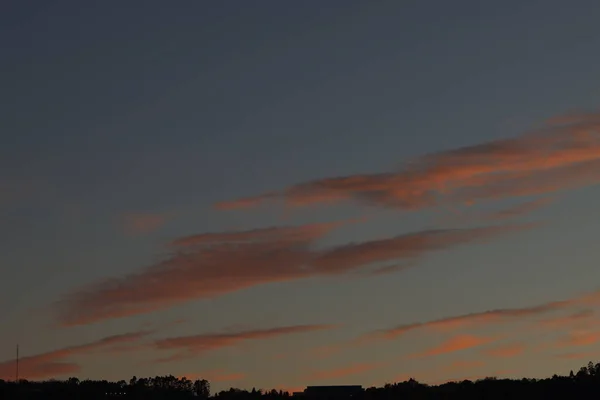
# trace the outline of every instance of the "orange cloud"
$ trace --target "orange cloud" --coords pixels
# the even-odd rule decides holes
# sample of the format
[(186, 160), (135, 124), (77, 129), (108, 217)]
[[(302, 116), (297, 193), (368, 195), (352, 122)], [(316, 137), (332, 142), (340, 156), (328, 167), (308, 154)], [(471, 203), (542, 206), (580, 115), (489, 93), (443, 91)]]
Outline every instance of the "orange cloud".
[(161, 350), (183, 350), (183, 352), (170, 357), (157, 360), (159, 362), (168, 362), (178, 360), (204, 352), (233, 346), (246, 341), (271, 339), (279, 336), (323, 330), (336, 328), (332, 325), (296, 325), (257, 330), (252, 330), (229, 333), (204, 334), (169, 338), (157, 340), (155, 343), (155, 347)]
[(201, 234), (175, 240), (171, 244), (175, 251), (169, 258), (138, 273), (99, 282), (67, 295), (58, 303), (59, 319), (63, 325), (77, 325), (149, 312), (192, 300), (212, 297), (262, 284), (294, 280), (314, 276), (339, 275), (368, 269), (379, 263), (401, 260), (413, 260), (428, 253), (463, 244), (490, 239), (496, 236), (534, 228), (535, 224), (520, 224), (463, 229), (432, 230), (406, 234), (386, 239), (376, 240), (325, 249), (315, 249), (315, 242), (342, 223), (336, 223), (257, 229), (249, 231)]
[(318, 380), (326, 380), (330, 379), (332, 380), (349, 376), (355, 375), (372, 370), (383, 365), (380, 363), (358, 363), (345, 367), (328, 370), (324, 370), (316, 371), (309, 375), (309, 379)]
[(489, 239), (504, 233), (511, 233), (531, 228), (536, 225), (522, 224), (524, 225), (513, 225), (466, 229), (436, 230), (424, 231), (397, 236), (392, 238), (342, 246), (324, 253), (311, 262), (322, 273), (335, 273), (379, 262), (417, 257), (429, 252), (475, 241)]
[(525, 349), (524, 345), (520, 343), (514, 343), (510, 344), (504, 345), (489, 349), (484, 350), (483, 353), (489, 357), (509, 358), (517, 356), (523, 353)]
[[(81, 370), (79, 365), (65, 360), (73, 356), (89, 353), (99, 350), (105, 350), (113, 346), (136, 342), (153, 332), (147, 331), (141, 331), (106, 337), (97, 341), (81, 345), (67, 347), (60, 349), (32, 356), (22, 357), (19, 361), (19, 365), (20, 377), (24, 379), (40, 379), (59, 376), (63, 376), (77, 373)], [(0, 379), (13, 379), (15, 376), (15, 360), (10, 360), (0, 363)]]
[(132, 235), (152, 233), (164, 225), (169, 215), (163, 214), (139, 213), (133, 213), (122, 216), (122, 222), (123, 228), (126, 233)]
[(449, 339), (440, 345), (429, 350), (421, 354), (415, 355), (419, 357), (424, 357), (435, 356), (474, 348), (490, 342), (494, 340), (493, 338), (481, 337), (470, 335), (459, 335)]
[(444, 330), (451, 329), (456, 329), (477, 324), (483, 324), (493, 322), (503, 318), (511, 318), (536, 315), (564, 308), (569, 303), (561, 302), (556, 302), (534, 307), (507, 309), (500, 309), (449, 317), (431, 321), (404, 325), (379, 332), (379, 335), (389, 339), (395, 338), (407, 332), (418, 329), (440, 329)]
[(414, 323), (402, 325), (388, 329), (374, 332), (365, 336), (364, 339), (373, 339), (378, 338), (393, 339), (408, 332), (419, 329), (432, 329), (444, 331), (453, 330), (461, 328), (488, 324), (505, 320), (527, 317), (531, 317), (565, 309), (572, 306), (597, 304), (600, 300), (600, 291), (590, 293), (567, 300), (550, 302), (536, 306), (517, 308), (498, 309), (447, 317), (431, 321)]
[(178, 239), (171, 244), (176, 249), (170, 257), (135, 274), (98, 282), (66, 296), (58, 303), (60, 320), (63, 325), (75, 325), (150, 312), (195, 299), (212, 297), (264, 283), (290, 280), (309, 276), (311, 272), (305, 267), (313, 256), (311, 248), (316, 240), (338, 226), (339, 223), (315, 224), (296, 227), (267, 228), (248, 231), (205, 234)]
[(323, 179), (294, 185), (284, 190), (217, 204), (218, 209), (248, 208), (268, 201), (281, 200), (292, 206), (301, 206), (350, 200), (373, 205), (411, 210), (451, 203), (461, 203), (546, 193), (600, 182), (600, 114), (583, 114), (559, 121), (536, 132), (517, 137), (421, 156), (397, 172), (357, 175)]
[(600, 341), (600, 332), (596, 331), (591, 332), (587, 331), (583, 331), (579, 332), (577, 331), (571, 333), (567, 336), (559, 340), (558, 344), (557, 342), (558, 347), (583, 346), (594, 344)]
[(545, 327), (552, 328), (568, 327), (572, 326), (577, 323), (582, 322), (587, 322), (593, 319), (595, 312), (588, 309), (584, 310), (578, 311), (569, 315), (552, 318), (542, 319), (544, 320), (539, 321), (539, 324)]

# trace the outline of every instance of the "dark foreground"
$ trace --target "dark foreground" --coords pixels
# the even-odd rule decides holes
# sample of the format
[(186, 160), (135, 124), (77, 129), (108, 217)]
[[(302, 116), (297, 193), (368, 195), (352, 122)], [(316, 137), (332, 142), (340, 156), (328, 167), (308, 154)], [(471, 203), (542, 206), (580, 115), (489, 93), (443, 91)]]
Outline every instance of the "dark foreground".
[(402, 399), (572, 399), (597, 398), (600, 393), (600, 363), (594, 364), (590, 362), (575, 374), (571, 372), (568, 376), (555, 376), (545, 379), (497, 379), (492, 377), (479, 380), (448, 383), (436, 386), (425, 385), (413, 380), (365, 389), (355, 387), (351, 394), (338, 387), (321, 387), (317, 390), (294, 394), (273, 390), (267, 391), (257, 390), (247, 391), (234, 388), (211, 395), (209, 382), (205, 380), (197, 380), (193, 382), (185, 378), (178, 378), (171, 376), (138, 379), (134, 376), (129, 382), (121, 381), (117, 382), (70, 379), (63, 381), (45, 381), (41, 382), (21, 380), (19, 383), (0, 380), (0, 399), (14, 400), (29, 399), (102, 399), (111, 398), (134, 399), (192, 399), (192, 398), (233, 400), (302, 399), (335, 399), (350, 398), (355, 400)]

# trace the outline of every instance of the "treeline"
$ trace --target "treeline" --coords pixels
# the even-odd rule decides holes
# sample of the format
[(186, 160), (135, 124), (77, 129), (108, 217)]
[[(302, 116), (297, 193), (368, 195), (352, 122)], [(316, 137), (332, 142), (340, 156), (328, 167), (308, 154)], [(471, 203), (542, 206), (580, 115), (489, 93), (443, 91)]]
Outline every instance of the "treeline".
[(178, 399), (199, 398), (208, 399), (210, 395), (210, 383), (206, 380), (200, 380), (192, 381), (184, 377), (179, 378), (171, 376), (157, 376), (153, 378), (139, 378), (135, 376), (128, 382), (123, 380), (115, 382), (104, 380), (80, 380), (74, 377), (64, 380), (33, 381), (21, 380), (17, 382), (0, 380), (0, 399), (21, 399), (25, 400), (34, 399), (62, 399), (66, 400), (75, 399), (94, 399), (117, 398), (140, 399)]
[[(186, 378), (179, 378), (172, 376), (158, 376), (153, 378), (132, 378), (129, 382), (123, 381), (114, 382), (87, 380), (80, 381), (76, 377), (65, 380), (35, 381), (22, 380), (18, 382), (0, 380), (0, 399), (59, 399), (63, 400), (80, 399), (120, 398), (135, 399), (189, 399), (194, 398), (222, 400), (265, 400), (290, 399), (291, 393), (274, 390), (267, 391), (252, 389), (251, 391), (232, 388), (228, 390), (219, 392), (211, 396), (209, 382), (205, 380), (192, 381)], [(596, 397), (600, 392), (600, 363), (595, 364), (590, 362), (575, 374), (571, 371), (568, 376), (554, 376), (544, 379), (500, 379), (490, 377), (474, 381), (451, 382), (435, 386), (423, 384), (413, 379), (403, 382), (368, 388), (352, 400), (424, 399), (467, 399), (559, 399)]]

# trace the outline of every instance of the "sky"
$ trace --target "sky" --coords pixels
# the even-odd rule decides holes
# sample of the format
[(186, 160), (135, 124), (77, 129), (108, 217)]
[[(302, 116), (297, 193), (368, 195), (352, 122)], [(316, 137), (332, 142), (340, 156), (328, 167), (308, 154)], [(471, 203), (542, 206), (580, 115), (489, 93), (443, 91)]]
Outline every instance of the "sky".
[(413, 377), (425, 383), (490, 376), (539, 377), (568, 372), (600, 357), (600, 268), (598, 201), (600, 197), (600, 54), (600, 3), (592, 0), (509, 0), (500, 2), (424, 0), (237, 1), (168, 3), (156, 0), (122, 2), (8, 1), (0, 4), (0, 236), (0, 378), (14, 379), (16, 344), (20, 349), (22, 379), (68, 378), (115, 379), (170, 374), (210, 380), (213, 391), (232, 387), (297, 389), (309, 385), (344, 384), (380, 385)]

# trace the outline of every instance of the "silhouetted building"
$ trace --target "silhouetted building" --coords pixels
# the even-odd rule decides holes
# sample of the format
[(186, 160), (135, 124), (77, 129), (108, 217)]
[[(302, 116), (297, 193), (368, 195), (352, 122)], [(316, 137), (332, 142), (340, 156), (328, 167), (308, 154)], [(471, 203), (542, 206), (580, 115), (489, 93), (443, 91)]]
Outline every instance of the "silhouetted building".
[(334, 399), (351, 398), (360, 395), (363, 391), (362, 385), (339, 385), (337, 386), (308, 386), (304, 391), (304, 396), (313, 399), (325, 400), (326, 399)]

